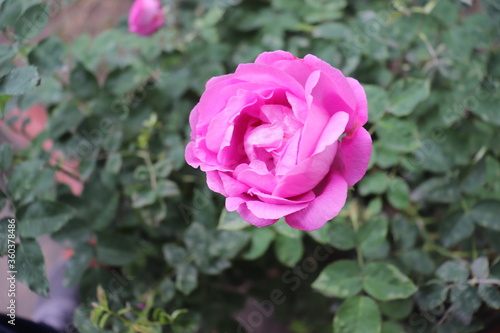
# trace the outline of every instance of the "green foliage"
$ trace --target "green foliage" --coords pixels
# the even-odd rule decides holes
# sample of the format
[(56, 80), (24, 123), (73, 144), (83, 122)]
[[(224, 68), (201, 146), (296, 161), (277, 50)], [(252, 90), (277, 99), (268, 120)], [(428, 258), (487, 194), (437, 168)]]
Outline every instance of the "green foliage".
[[(270, 0), (240, 1), (168, 1), (167, 26), (148, 38), (132, 35), (122, 23), (93, 37), (83, 34), (69, 42), (62, 36), (36, 38), (54, 14), (48, 3), (37, 0), (4, 0), (0, 2), (0, 28), (5, 45), (0, 45), (0, 119), (17, 107), (24, 110), (41, 103), (50, 115), (44, 131), (24, 150), (3, 142), (0, 146), (0, 209), (8, 206), (17, 222), (17, 279), (39, 295), (48, 295), (44, 258), (35, 237), (45, 234), (75, 250), (65, 270), (65, 285), (80, 284), (83, 303), (75, 315), (75, 325), (80, 332), (236, 332), (238, 327), (235, 316), (248, 300), (276, 302), (269, 318), (296, 332), (375, 333), (417, 332), (448, 333), (479, 332), (497, 317), (500, 306), (500, 130), (500, 101), (499, 8), (494, 1), (381, 1)], [(350, 191), (346, 207), (320, 230), (305, 232), (290, 228), (283, 220), (265, 229), (250, 226), (235, 212), (225, 211), (223, 198), (209, 191), (203, 174), (185, 165), (184, 157), (189, 115), (210, 77), (232, 72), (239, 63), (253, 61), (260, 52), (284, 48), (301, 57), (311, 52), (360, 81), (366, 90), (370, 112), (367, 127), (373, 138), (374, 149), (367, 175)], [(60, 181), (62, 163), (51, 160), (51, 154), (42, 147), (48, 138), (67, 160), (79, 161), (77, 178), (84, 186), (83, 194), (76, 196)], [(7, 219), (0, 219), (0, 255), (7, 253)]]

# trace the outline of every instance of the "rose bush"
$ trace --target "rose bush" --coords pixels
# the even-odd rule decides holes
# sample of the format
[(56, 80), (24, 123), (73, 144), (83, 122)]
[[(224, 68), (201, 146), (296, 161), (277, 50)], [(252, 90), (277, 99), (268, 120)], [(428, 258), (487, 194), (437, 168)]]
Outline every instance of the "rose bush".
[(372, 149), (372, 141), (368, 132), (362, 127), (368, 120), (367, 99), (363, 88), (356, 79), (345, 77), (341, 71), (310, 54), (300, 60), (287, 51), (263, 52), (254, 63), (239, 65), (235, 73), (211, 79), (206, 86), (206, 90), (190, 116), (191, 140), (186, 149), (186, 160), (192, 167), (199, 167), (206, 172), (208, 186), (214, 191), (226, 196), (226, 210), (236, 211), (247, 221), (260, 228), (277, 222), (282, 216), (291, 227), (304, 230), (316, 230), (339, 213), (346, 201), (348, 187), (358, 182), (366, 172)]

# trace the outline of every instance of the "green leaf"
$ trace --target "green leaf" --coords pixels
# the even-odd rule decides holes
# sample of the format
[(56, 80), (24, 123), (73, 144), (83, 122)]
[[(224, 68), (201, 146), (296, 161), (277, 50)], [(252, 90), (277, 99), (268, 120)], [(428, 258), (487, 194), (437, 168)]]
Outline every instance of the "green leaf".
[(63, 65), (65, 48), (64, 44), (59, 38), (55, 37), (50, 37), (42, 40), (28, 55), (28, 59), (30, 64), (37, 67), (41, 74), (51, 74), (55, 70), (59, 68)]
[[(8, 229), (9, 224), (9, 220), (11, 220), (11, 219), (15, 221), (16, 220), (10, 217), (5, 217), (0, 219), (0, 256), (7, 254), (8, 248), (8, 239), (9, 231), (8, 233), (9, 227)], [(16, 232), (14, 234), (17, 236)]]
[(117, 232), (107, 231), (105, 232), (97, 233), (97, 260), (101, 263), (116, 266), (123, 266), (135, 260), (139, 254), (138, 250), (136, 237), (130, 235), (118, 234)]
[(222, 230), (224, 231), (217, 232), (215, 237), (212, 240), (209, 245), (209, 252), (211, 256), (219, 257), (227, 259), (231, 259), (235, 257), (248, 243), (250, 239), (250, 235), (248, 233), (241, 231), (230, 231)]
[(358, 186), (359, 192), (362, 196), (366, 196), (372, 194), (382, 194), (387, 190), (387, 186), (389, 182), (386, 172), (376, 171), (378, 172), (373, 172), (363, 178), (360, 182)]
[(457, 315), (464, 321), (469, 323), (472, 318), (472, 314), (478, 310), (481, 305), (481, 300), (475, 288), (468, 284), (464, 284), (460, 285), (456, 285), (451, 289), (450, 294), (450, 299), (452, 303), (452, 307), (453, 313)]
[(165, 244), (162, 248), (163, 255), (165, 259), (169, 264), (173, 266), (177, 266), (185, 263), (188, 257), (186, 250), (182, 247), (178, 245), (174, 244)]
[(25, 67), (15, 68), (6, 74), (0, 77), (0, 95), (19, 95), (23, 94), (38, 85), (40, 80), (36, 67), (32, 66), (27, 66)]
[(45, 266), (43, 254), (37, 241), (33, 239), (21, 239), (21, 242), (18, 244), (16, 254), (16, 268), (17, 272), (16, 279), (28, 286), (30, 290), (43, 297), (48, 297), (49, 289), (49, 285), (45, 273)]
[(5, 109), (7, 104), (11, 98), (13, 96), (7, 95), (0, 95), (0, 118), (1, 120), (5, 113)]
[(277, 233), (287, 237), (294, 238), (300, 238), (302, 234), (301, 230), (290, 227), (285, 221), (283, 217), (279, 220), (274, 225), (273, 223), (273, 227), (277, 232)]
[(406, 79), (401, 79), (396, 82), (392, 86), (389, 93), (391, 106), (390, 107), (390, 112), (398, 116), (406, 116), (412, 113), (418, 103), (424, 100), (429, 96), (430, 90), (430, 81), (411, 78)]
[(425, 252), (419, 249), (411, 249), (406, 251), (401, 252), (399, 256), (404, 265), (414, 271), (423, 274), (430, 274), (434, 272), (435, 266), (434, 262), (429, 255)]
[(160, 300), (164, 303), (166, 303), (173, 299), (175, 295), (175, 285), (172, 281), (170, 277), (166, 277), (168, 278), (163, 279), (159, 287), (159, 294)]
[(393, 178), (390, 182), (387, 194), (387, 198), (389, 202), (394, 208), (399, 209), (404, 209), (409, 206), (410, 200), (410, 188), (404, 180), (400, 178)]
[(403, 327), (399, 324), (394, 322), (385, 322), (382, 324), (382, 328), (381, 333), (405, 333), (405, 331)]
[(52, 233), (60, 229), (74, 216), (75, 212), (71, 207), (61, 203), (46, 201), (37, 201), (20, 208), (18, 215), (21, 222), (19, 225), (19, 235), (22, 237), (36, 237), (45, 234)]
[(412, 195), (413, 201), (426, 202), (451, 203), (457, 202), (460, 197), (460, 191), (458, 185), (455, 181), (446, 177), (441, 177), (439, 178), (431, 178), (427, 180), (422, 183), (413, 191)]
[(469, 274), (466, 262), (461, 260), (450, 260), (443, 263), (437, 270), (435, 274), (443, 280), (449, 282), (463, 282), (468, 278)]
[[(8, 170), (11, 166), (13, 159), (13, 155), (12, 146), (8, 144), (4, 143), (3, 143), (1, 144), (0, 145), (0, 172), (4, 172)], [(0, 207), (0, 211), (2, 208), (4, 207)]]
[(44, 28), (47, 24), (49, 20), (50, 14), (50, 9), (47, 3), (39, 3), (30, 7), (19, 17), (14, 26), (14, 32), (16, 36), (20, 42), (24, 43), (36, 37)]
[(380, 309), (382, 313), (388, 317), (393, 320), (401, 320), (409, 316), (413, 308), (413, 301), (410, 297), (406, 299), (402, 299), (382, 302), (379, 303)]
[(218, 226), (217, 228), (221, 230), (240, 230), (248, 227), (250, 224), (241, 218), (241, 216), (236, 211), (230, 212), (228, 211), (224, 208), (221, 213), (219, 220)]
[(489, 265), (488, 258), (483, 256), (476, 259), (472, 262), (471, 267), (472, 274), (475, 278), (482, 279), (486, 279), (489, 275)]
[(363, 283), (364, 290), (373, 297), (379, 300), (384, 301), (407, 298), (416, 292), (417, 288), (407, 276), (400, 272), (398, 268), (390, 264), (384, 263), (369, 263), (364, 269), (363, 274), (364, 278)]
[(494, 309), (500, 309), (500, 292), (498, 286), (497, 286), (493, 284), (484, 283), (480, 283), (478, 289), (478, 293), (482, 300), (490, 307)]
[(99, 85), (97, 80), (95, 76), (89, 71), (79, 62), (72, 71), (70, 75), (70, 86), (73, 93), (79, 98), (83, 100), (88, 100), (98, 95), (99, 89)]
[(74, 248), (73, 254), (66, 264), (64, 275), (64, 280), (63, 282), (65, 287), (71, 287), (79, 282), (83, 274), (88, 267), (93, 257), (93, 247), (88, 243), (80, 244)]
[(48, 122), (48, 131), (52, 139), (58, 139), (64, 134), (71, 131), (76, 129), (84, 119), (84, 115), (80, 112), (77, 106), (74, 102), (66, 102), (58, 105), (52, 112)]
[(312, 287), (321, 293), (328, 297), (349, 298), (357, 294), (362, 289), (361, 270), (355, 261), (347, 260), (341, 260), (325, 267), (317, 279), (313, 282)]
[(377, 121), (382, 118), (389, 106), (389, 99), (387, 94), (385, 90), (378, 86), (372, 85), (363, 85), (368, 101), (369, 115), (369, 119), (371, 123), (375, 123)]
[(410, 249), (414, 247), (416, 242), (419, 231), (415, 224), (411, 224), (408, 219), (401, 215), (395, 215), (391, 221), (391, 232), (394, 239), (399, 248), (404, 249)]
[(487, 229), (495, 230), (496, 231), (500, 231), (500, 218), (499, 220), (500, 212), (500, 200), (483, 200), (478, 203), (472, 208), (471, 215), (477, 224)]
[(275, 249), (275, 253), (279, 261), (286, 266), (291, 267), (295, 266), (299, 261), (302, 257), (304, 250), (302, 239), (298, 238), (292, 238), (278, 234), (276, 236)]
[(1, 68), (9, 64), (13, 59), (16, 55), (18, 51), (17, 47), (13, 45), (0, 45), (0, 68)]
[(192, 265), (188, 264), (178, 266), (176, 270), (177, 271), (176, 280), (176, 288), (184, 294), (189, 295), (197, 287), (198, 283), (198, 272), (196, 268)]
[(367, 253), (375, 251), (383, 244), (386, 238), (388, 230), (388, 223), (386, 219), (380, 216), (375, 216), (362, 225), (359, 229), (356, 236), (357, 240), (357, 244), (362, 248), (363, 253)]
[(251, 246), (249, 250), (245, 254), (244, 252), (243, 258), (247, 260), (253, 260), (258, 258), (262, 256), (267, 250), (275, 237), (275, 233), (272, 229), (266, 228), (253, 228), (250, 230), (251, 234)]
[(418, 128), (413, 120), (401, 119), (394, 117), (385, 117), (377, 123), (376, 131), (379, 137), (380, 142), (388, 149), (399, 152), (411, 152), (420, 146), (418, 138)]
[(338, 249), (346, 251), (352, 249), (356, 246), (356, 234), (353, 229), (351, 224), (335, 219), (331, 222), (329, 222), (330, 226), (327, 237), (328, 243)]
[(461, 182), (460, 186), (463, 191), (467, 193), (472, 193), (479, 188), (485, 183), (487, 174), (487, 165), (486, 158), (483, 158), (476, 164), (469, 169), (465, 177)]
[(457, 213), (447, 217), (440, 223), (439, 228), (439, 235), (440, 235), (442, 244), (447, 247), (451, 247), (468, 238), (473, 234), (474, 230), (474, 222), (470, 214)]
[(156, 191), (158, 195), (162, 198), (169, 198), (179, 196), (181, 193), (177, 184), (177, 183), (171, 180), (167, 179), (163, 179), (158, 181)]
[(339, 309), (336, 314), (333, 321), (333, 329), (334, 333), (381, 333), (381, 316), (378, 307), (374, 301), (367, 297), (362, 296), (358, 296), (349, 299), (344, 302)]
[(431, 282), (426, 285), (421, 286), (415, 295), (415, 298), (419, 306), (423, 311), (427, 311), (432, 310), (442, 305), (447, 298), (448, 290), (447, 286), (441, 282)]
[(14, 24), (21, 15), (23, 9), (22, 2), (18, 0), (5, 0), (1, 3), (0, 10), (0, 29), (8, 28)]

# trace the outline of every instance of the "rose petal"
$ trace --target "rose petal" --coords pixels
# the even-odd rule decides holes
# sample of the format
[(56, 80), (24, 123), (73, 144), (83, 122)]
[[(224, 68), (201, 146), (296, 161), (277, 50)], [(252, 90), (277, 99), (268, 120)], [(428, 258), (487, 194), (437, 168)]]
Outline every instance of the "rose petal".
[(296, 204), (286, 205), (280, 205), (267, 203), (259, 201), (255, 201), (251, 200), (246, 202), (247, 207), (256, 217), (266, 219), (278, 219), (289, 214), (296, 212), (307, 207), (309, 203)]
[(273, 65), (276, 61), (285, 60), (295, 60), (299, 59), (292, 54), (292, 53), (285, 51), (279, 50), (275, 50), (277, 51), (269, 52), (264, 52), (262, 53), (256, 58), (255, 63), (258, 64)]
[(359, 82), (355, 79), (347, 77), (347, 79), (354, 93), (356, 100), (357, 121), (357, 125), (362, 126), (367, 123), (368, 117), (368, 103), (365, 91)]
[(331, 172), (328, 178), (324, 180), (326, 184), (321, 194), (305, 208), (304, 209), (286, 216), (284, 221), (294, 228), (309, 231), (315, 230), (320, 228), (329, 220), (337, 216), (346, 202), (347, 194), (347, 184), (343, 177), (336, 172)]
[(279, 220), (277, 219), (268, 219), (260, 218), (256, 216), (247, 208), (245, 204), (241, 204), (237, 210), (237, 211), (244, 220), (258, 227), (263, 227), (271, 225), (277, 222)]
[(370, 135), (366, 129), (362, 127), (357, 127), (355, 131), (350, 135), (343, 138), (340, 144), (335, 162), (335, 168), (341, 172), (342, 176), (346, 179), (348, 186), (352, 186), (362, 178), (366, 172), (370, 160), (372, 149), (372, 140)]

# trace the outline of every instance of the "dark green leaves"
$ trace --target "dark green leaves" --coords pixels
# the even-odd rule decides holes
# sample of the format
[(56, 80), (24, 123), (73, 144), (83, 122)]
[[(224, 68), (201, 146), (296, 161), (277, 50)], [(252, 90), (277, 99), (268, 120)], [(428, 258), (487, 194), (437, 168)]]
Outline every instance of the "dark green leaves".
[(85, 66), (80, 63), (78, 63), (73, 69), (70, 76), (70, 85), (73, 92), (75, 96), (83, 100), (88, 100), (97, 95), (99, 90), (99, 86), (96, 78), (93, 73), (92, 73), (85, 68)]
[(19, 225), (19, 235), (22, 237), (36, 237), (41, 235), (55, 232), (64, 226), (74, 215), (75, 211), (70, 207), (61, 203), (46, 201), (38, 201), (20, 209), (19, 218), (21, 222)]
[(363, 281), (363, 286), (367, 293), (379, 300), (385, 301), (399, 299), (403, 299), (409, 297), (417, 291), (416, 287), (410, 279), (399, 271), (395, 266), (383, 263), (372, 263), (367, 265), (364, 271), (365, 277)]
[(356, 262), (347, 260), (341, 260), (327, 266), (321, 273), (312, 285), (313, 288), (319, 291), (323, 294), (330, 297), (347, 298), (354, 296), (362, 289), (361, 270)]
[(38, 85), (40, 79), (36, 68), (32, 66), (28, 66), (26, 67), (16, 68), (12, 70), (6, 74), (0, 77), (0, 95), (19, 95), (23, 94)]
[(50, 37), (41, 41), (28, 55), (28, 59), (31, 65), (36, 66), (42, 74), (50, 74), (57, 69), (63, 65), (65, 47), (62, 41), (56, 37)]
[(391, 103), (390, 112), (398, 116), (407, 116), (412, 112), (417, 104), (429, 96), (430, 83), (429, 80), (422, 80), (410, 78), (403, 80), (404, 79), (398, 81), (392, 86), (389, 94)]
[(17, 38), (22, 42), (26, 42), (34, 38), (41, 32), (48, 22), (50, 14), (48, 4), (44, 3), (40, 3), (31, 6), (22, 14), (16, 22), (14, 26), (14, 31)]
[(477, 224), (485, 228), (490, 229), (496, 231), (500, 231), (500, 218), (499, 220), (500, 212), (500, 201), (496, 200), (484, 200), (475, 205), (472, 210), (471, 215)]
[(374, 301), (367, 297), (359, 296), (347, 300), (342, 305), (334, 317), (333, 328), (335, 333), (381, 333), (381, 317), (379, 309)]
[(0, 144), (0, 172), (4, 172), (8, 170), (10, 167), (12, 163), (13, 158), (13, 154), (11, 145), (7, 144), (3, 143), (5, 144)]
[(285, 236), (281, 235), (277, 235), (275, 245), (275, 252), (277, 257), (280, 262), (289, 267), (295, 266), (302, 257), (304, 249), (301, 238), (292, 238)]
[(454, 261), (447, 261), (440, 266), (436, 271), (436, 275), (445, 281), (454, 282), (462, 282), (466, 280), (469, 275), (468, 269), (465, 262), (456, 260)]
[(18, 281), (26, 284), (31, 290), (39, 295), (46, 297), (48, 296), (49, 286), (45, 273), (45, 267), (44, 258), (39, 245), (35, 239), (22, 239), (16, 250), (16, 267), (17, 273), (16, 277)]

